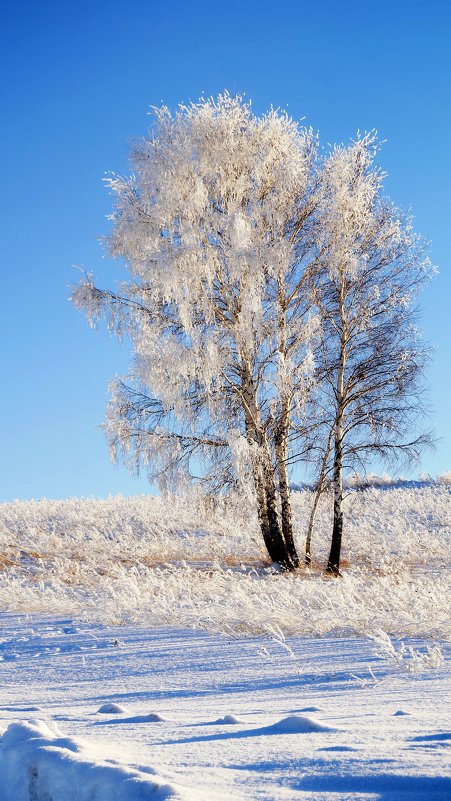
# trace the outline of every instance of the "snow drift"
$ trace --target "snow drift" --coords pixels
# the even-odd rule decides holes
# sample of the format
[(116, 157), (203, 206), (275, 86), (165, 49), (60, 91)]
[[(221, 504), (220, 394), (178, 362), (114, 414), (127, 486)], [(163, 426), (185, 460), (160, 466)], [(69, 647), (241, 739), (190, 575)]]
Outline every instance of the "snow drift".
[(93, 749), (71, 738), (64, 736), (55, 724), (37, 720), (21, 723), (11, 723), (3, 736), (0, 748), (0, 784), (2, 801), (73, 801), (163, 801), (180, 797), (174, 787), (161, 781), (155, 776), (97, 758)]

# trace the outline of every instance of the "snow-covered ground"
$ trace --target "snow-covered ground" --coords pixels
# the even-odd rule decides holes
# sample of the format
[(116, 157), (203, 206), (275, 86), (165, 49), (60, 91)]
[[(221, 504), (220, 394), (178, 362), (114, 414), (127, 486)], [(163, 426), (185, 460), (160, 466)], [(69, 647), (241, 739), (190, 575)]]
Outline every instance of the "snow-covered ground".
[[(4, 504), (0, 509), (0, 761), (0, 801), (144, 801), (148, 799), (298, 801), (345, 801), (350, 798), (389, 801), (447, 801), (451, 798), (450, 643), (450, 489), (449, 485), (354, 492), (349, 496), (344, 579), (326, 580), (320, 570), (327, 551), (329, 520), (325, 506), (320, 511), (314, 542), (316, 565), (296, 575), (282, 575), (265, 564), (254, 521), (237, 507), (208, 509), (191, 501), (174, 501), (169, 509), (162, 499), (122, 499)], [(295, 493), (295, 516), (301, 544), (310, 501), (310, 492)]]
[(260, 638), (231, 639), (167, 628), (111, 627), (75, 623), (70, 619), (7, 615), (2, 618), (2, 680), (0, 727), (6, 731), (0, 751), (1, 801), (129, 801), (176, 798), (194, 801), (300, 799), (334, 801), (349, 799), (382, 799), (386, 801), (446, 801), (451, 797), (449, 697), (449, 667), (410, 674), (376, 655), (370, 641), (355, 637), (289, 638), (292, 654), (275, 642), (265, 642)]

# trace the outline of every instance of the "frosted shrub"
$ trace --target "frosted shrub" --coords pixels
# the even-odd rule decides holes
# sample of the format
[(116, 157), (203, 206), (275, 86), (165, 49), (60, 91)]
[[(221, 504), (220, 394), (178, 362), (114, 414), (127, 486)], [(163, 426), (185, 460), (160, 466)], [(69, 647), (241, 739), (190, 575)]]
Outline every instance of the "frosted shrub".
[(401, 641), (397, 648), (387, 633), (380, 629), (367, 636), (376, 643), (377, 647), (376, 655), (389, 661), (408, 673), (418, 673), (432, 669), (440, 668), (444, 663), (443, 655), (440, 646), (436, 644), (428, 647), (424, 650), (414, 649), (411, 645), (407, 646)]

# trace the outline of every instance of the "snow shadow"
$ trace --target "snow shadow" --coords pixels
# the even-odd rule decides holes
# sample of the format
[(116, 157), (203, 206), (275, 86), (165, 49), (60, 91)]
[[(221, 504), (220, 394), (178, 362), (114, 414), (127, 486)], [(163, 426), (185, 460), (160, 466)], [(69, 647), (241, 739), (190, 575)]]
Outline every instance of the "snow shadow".
[(133, 716), (109, 719), (103, 719), (92, 723), (91, 726), (103, 726), (123, 724), (134, 724), (149, 723), (164, 722), (164, 718), (155, 713), (148, 713), (150, 714), (137, 715)]
[(331, 792), (345, 794), (377, 794), (379, 801), (448, 801), (451, 797), (451, 778), (436, 776), (414, 776), (385, 773), (379, 773), (375, 775), (318, 775), (306, 776), (292, 784), (292, 788), (300, 791), (316, 793)]
[[(377, 795), (378, 801), (448, 801), (451, 797), (451, 778), (444, 776), (415, 776), (386, 773), (379, 773), (360, 775), (339, 773), (344, 768), (338, 764), (318, 760), (301, 760), (290, 764), (291, 769), (296, 769), (297, 776), (286, 776), (286, 764), (282, 761), (257, 762), (248, 764), (230, 764), (226, 767), (237, 770), (256, 771), (263, 776), (267, 775), (271, 784), (278, 772), (283, 771), (283, 784), (293, 790), (317, 794), (332, 793), (358, 798), (371, 794)], [(370, 760), (369, 766), (378, 764), (385, 760)]]
[(92, 702), (97, 703), (114, 700), (119, 703), (142, 701), (156, 702), (160, 701), (193, 698), (201, 698), (210, 697), (213, 692), (209, 689), (190, 689), (176, 688), (178, 689), (145, 691), (131, 692), (124, 692), (120, 693), (114, 692), (107, 694), (101, 694), (85, 696), (84, 701), (88, 703)]
[(410, 742), (441, 742), (451, 740), (451, 732), (445, 732), (441, 733), (436, 733), (428, 735), (417, 736), (413, 738), (411, 738)]
[[(236, 695), (269, 691), (273, 693), (279, 690), (290, 690), (298, 693), (304, 690), (310, 694), (312, 686), (315, 692), (321, 691), (324, 684), (328, 688), (332, 683), (336, 691), (349, 689), (350, 676), (349, 669), (333, 672), (327, 672), (320, 674), (313, 672), (300, 674), (296, 673), (283, 677), (266, 676), (260, 677), (254, 675), (245, 680), (234, 682), (218, 682), (213, 690), (199, 687), (185, 688), (181, 687), (174, 689), (131, 692), (116, 692), (108, 694), (88, 695), (84, 697), (84, 701), (97, 703), (113, 701), (123, 703), (139, 701), (146, 701), (157, 704), (169, 701), (200, 698), (207, 698), (221, 694)], [(294, 713), (323, 711), (316, 707), (304, 707), (290, 710)]]

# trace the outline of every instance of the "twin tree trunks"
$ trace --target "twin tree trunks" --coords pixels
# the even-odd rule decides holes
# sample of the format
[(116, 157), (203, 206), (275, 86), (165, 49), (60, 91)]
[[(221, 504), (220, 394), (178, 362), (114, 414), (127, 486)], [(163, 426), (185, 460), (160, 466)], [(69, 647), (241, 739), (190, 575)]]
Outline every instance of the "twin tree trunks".
[[(294, 540), (287, 461), (288, 445), (288, 402), (286, 402), (286, 413), (282, 413), (275, 440), (276, 471), (274, 471), (270, 448), (260, 417), (257, 401), (257, 392), (249, 361), (243, 356), (242, 365), (242, 391), (244, 402), (246, 433), (249, 442), (255, 445), (259, 457), (254, 464), (253, 476), (257, 502), (258, 516), (264, 542), (269, 555), (273, 562), (279, 563), (284, 570), (293, 570), (301, 565)], [(327, 572), (339, 576), (339, 569), (343, 521), (342, 510), (342, 445), (343, 429), (342, 414), (338, 414), (335, 430), (334, 480), (334, 518), (331, 545), (327, 568)], [(306, 563), (311, 564), (310, 550), (311, 532), (314, 514), (319, 497), (319, 492), (315, 499), (306, 545)], [(339, 409), (342, 394), (345, 358), (342, 354), (338, 380)]]
[[(287, 466), (286, 461), (288, 445), (288, 414), (282, 414), (276, 437), (276, 454), (278, 487), (271, 457), (270, 447), (265, 431), (257, 401), (257, 387), (253, 378), (251, 362), (249, 356), (243, 352), (241, 362), (241, 384), (247, 440), (253, 445), (258, 455), (253, 466), (253, 476), (257, 502), (258, 515), (264, 542), (271, 560), (280, 564), (283, 569), (288, 570), (295, 569), (300, 563), (293, 538), (292, 517)], [(279, 517), (279, 500), (281, 513)]]
[[(269, 555), (273, 562), (280, 564), (283, 570), (292, 570), (300, 567), (300, 561), (294, 541), (290, 498), (288, 480), (284, 469), (279, 479), (279, 490), (277, 491), (276, 482), (268, 451), (267, 469), (263, 466), (254, 468), (254, 482), (255, 486), (259, 521), (264, 542)], [(327, 567), (327, 572), (335, 576), (340, 576), (339, 570), (343, 523), (342, 504), (342, 484), (341, 469), (334, 473), (334, 509), (333, 528), (331, 544)], [(309, 527), (309, 534), (307, 540), (305, 564), (311, 565), (310, 547), (311, 531)], [(315, 507), (320, 496), (315, 497)]]

